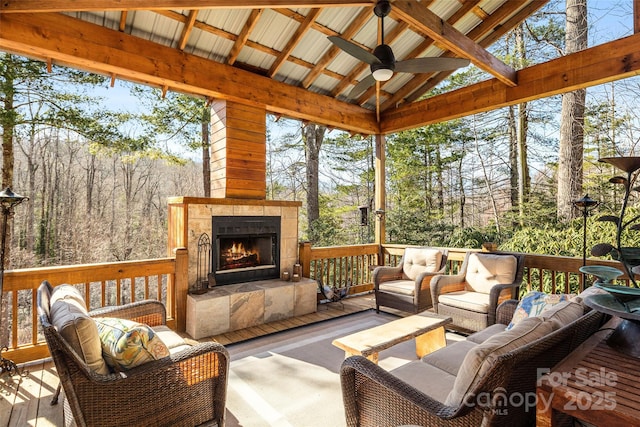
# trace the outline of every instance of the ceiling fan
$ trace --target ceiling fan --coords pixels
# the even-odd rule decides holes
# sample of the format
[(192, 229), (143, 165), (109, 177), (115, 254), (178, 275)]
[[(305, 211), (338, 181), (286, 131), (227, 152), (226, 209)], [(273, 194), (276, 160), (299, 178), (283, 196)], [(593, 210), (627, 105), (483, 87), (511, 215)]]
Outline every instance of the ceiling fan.
[(391, 47), (384, 43), (384, 19), (391, 11), (390, 1), (384, 0), (379, 0), (374, 8), (374, 14), (380, 18), (381, 44), (376, 47), (372, 53), (351, 42), (336, 36), (327, 37), (331, 42), (350, 55), (370, 65), (371, 74), (359, 82), (349, 93), (349, 98), (356, 98), (377, 82), (387, 81), (393, 76), (394, 72), (411, 73), (425, 73), (452, 70), (469, 65), (469, 59), (435, 57), (417, 58), (400, 61), (396, 61)]

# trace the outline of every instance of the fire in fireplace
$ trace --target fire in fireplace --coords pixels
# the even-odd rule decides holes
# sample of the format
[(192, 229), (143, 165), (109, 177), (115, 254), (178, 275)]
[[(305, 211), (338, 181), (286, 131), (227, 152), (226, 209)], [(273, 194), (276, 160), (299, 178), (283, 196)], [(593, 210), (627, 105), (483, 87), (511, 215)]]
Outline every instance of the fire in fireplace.
[(280, 237), (280, 217), (248, 216), (213, 216), (212, 221), (212, 232), (215, 243), (212, 249), (212, 272), (217, 285), (275, 278), (279, 277)]

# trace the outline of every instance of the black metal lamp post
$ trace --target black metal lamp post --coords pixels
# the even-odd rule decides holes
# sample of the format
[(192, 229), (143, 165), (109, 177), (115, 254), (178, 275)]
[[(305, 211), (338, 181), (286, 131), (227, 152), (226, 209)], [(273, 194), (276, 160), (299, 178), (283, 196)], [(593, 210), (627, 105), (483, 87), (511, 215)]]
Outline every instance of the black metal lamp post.
[[(2, 217), (2, 225), (0, 247), (0, 311), (3, 303), (3, 280), (5, 264), (6, 243), (7, 233), (7, 224), (15, 206), (29, 198), (13, 193), (9, 187), (0, 192), (0, 206)], [(8, 350), (8, 346), (0, 342), (0, 374), (7, 372), (11, 375), (15, 373), (21, 374), (20, 370), (14, 362), (3, 357), (1, 353)], [(0, 314), (0, 331), (3, 327), (2, 324), (2, 317)]]
[[(573, 202), (574, 206), (575, 206), (581, 209), (583, 217), (583, 248), (582, 246), (583, 254), (583, 266), (587, 265), (586, 264), (586, 243), (587, 219), (589, 212), (595, 208), (599, 203), (598, 201), (591, 199), (587, 194), (580, 199)], [(583, 272), (583, 284), (585, 279), (585, 275)]]

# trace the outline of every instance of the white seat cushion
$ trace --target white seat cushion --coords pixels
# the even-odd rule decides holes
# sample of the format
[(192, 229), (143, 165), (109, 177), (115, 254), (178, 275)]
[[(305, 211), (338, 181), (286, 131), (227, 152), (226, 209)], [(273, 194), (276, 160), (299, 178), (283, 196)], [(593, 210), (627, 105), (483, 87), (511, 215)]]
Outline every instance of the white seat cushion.
[(415, 281), (419, 274), (426, 272), (433, 272), (438, 271), (442, 260), (442, 253), (439, 249), (423, 248), (406, 248), (404, 253), (403, 264), (403, 271), (405, 276), (410, 279)]
[(439, 295), (439, 303), (445, 305), (480, 313), (488, 313), (490, 303), (489, 298), (489, 294), (466, 291), (457, 291)]
[(412, 296), (415, 294), (415, 281), (411, 280), (393, 280), (389, 281), (383, 282), (379, 285), (379, 290), (392, 293), (405, 295)]
[(465, 279), (471, 291), (489, 294), (492, 287), (498, 284), (509, 284), (513, 283), (517, 269), (517, 259), (512, 255), (502, 255), (479, 253), (473, 253), (469, 256)]

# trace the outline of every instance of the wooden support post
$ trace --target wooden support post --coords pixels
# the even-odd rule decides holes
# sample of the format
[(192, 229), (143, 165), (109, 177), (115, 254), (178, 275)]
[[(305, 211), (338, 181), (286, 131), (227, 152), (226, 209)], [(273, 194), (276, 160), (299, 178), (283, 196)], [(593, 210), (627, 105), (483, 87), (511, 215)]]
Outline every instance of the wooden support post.
[(302, 266), (302, 276), (310, 278), (311, 253), (311, 242), (301, 242), (299, 245), (299, 262)]
[(174, 250), (175, 256), (175, 275), (174, 290), (173, 294), (174, 302), (170, 312), (176, 320), (176, 330), (179, 332), (185, 332), (186, 328), (186, 319), (187, 297), (189, 288), (188, 277), (188, 266), (189, 262), (188, 257), (188, 252), (186, 248), (177, 248)]
[[(375, 138), (375, 205), (374, 209), (376, 221), (375, 222), (375, 243), (379, 245), (385, 243), (385, 239), (386, 227), (385, 229), (386, 213), (385, 166), (386, 159), (385, 156), (385, 136), (379, 133)], [(380, 264), (380, 258), (377, 263)]]
[(634, 34), (640, 32), (640, 0), (633, 0), (633, 14), (634, 30)]

